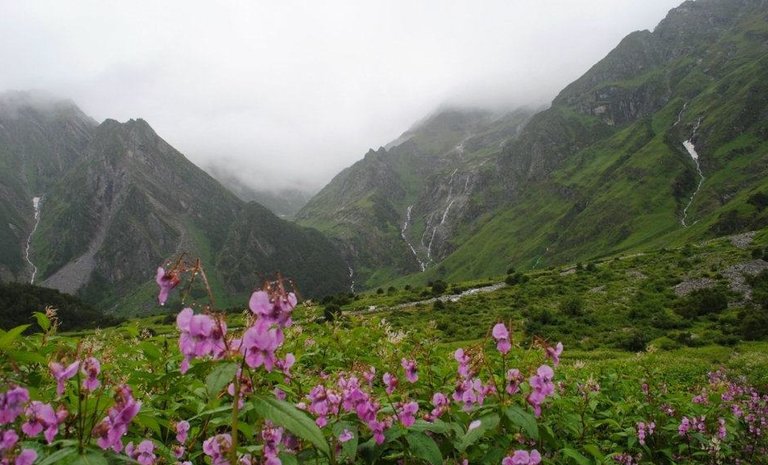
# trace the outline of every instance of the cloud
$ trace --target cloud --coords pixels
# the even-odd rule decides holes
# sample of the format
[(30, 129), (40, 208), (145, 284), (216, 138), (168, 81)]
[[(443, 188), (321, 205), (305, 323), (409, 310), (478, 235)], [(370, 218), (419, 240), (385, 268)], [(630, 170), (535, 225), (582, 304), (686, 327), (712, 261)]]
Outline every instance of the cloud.
[(384, 145), (435, 108), (444, 103), (500, 108), (546, 102), (614, 47), (630, 31), (654, 27), (679, 0), (611, 0), (361, 1), (232, 1), (228, 2), (150, 1), (110, 2), (84, 0), (20, 2), (1, 0), (0, 59), (5, 68), (0, 77), (0, 89), (43, 89), (72, 99), (97, 120), (143, 117), (166, 139), (199, 165), (218, 164), (229, 168), (257, 188), (303, 187), (317, 190), (336, 173), (363, 156), (369, 147)]

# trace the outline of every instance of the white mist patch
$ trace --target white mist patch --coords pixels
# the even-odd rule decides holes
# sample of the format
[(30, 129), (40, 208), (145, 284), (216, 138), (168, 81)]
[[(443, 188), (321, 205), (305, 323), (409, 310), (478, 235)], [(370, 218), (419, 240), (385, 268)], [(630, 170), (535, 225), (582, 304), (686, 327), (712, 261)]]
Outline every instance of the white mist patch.
[(25, 258), (26, 260), (32, 268), (32, 273), (30, 281), (30, 284), (34, 284), (35, 279), (37, 271), (37, 268), (31, 260), (30, 257), (30, 252), (31, 242), (34, 234), (39, 225), (40, 217), (41, 197), (33, 197), (32, 202), (34, 210), (34, 226), (28, 237), (26, 244), (25, 253)]
[(688, 203), (684, 209), (681, 221), (682, 227), (686, 227), (690, 226), (686, 223), (688, 211), (692, 204), (696, 195), (698, 194), (705, 179), (699, 163), (699, 156), (692, 141), (701, 123), (701, 118), (699, 118), (690, 138), (682, 143), (682, 144), (694, 162), (699, 178), (697, 186), (694, 192), (691, 196)]

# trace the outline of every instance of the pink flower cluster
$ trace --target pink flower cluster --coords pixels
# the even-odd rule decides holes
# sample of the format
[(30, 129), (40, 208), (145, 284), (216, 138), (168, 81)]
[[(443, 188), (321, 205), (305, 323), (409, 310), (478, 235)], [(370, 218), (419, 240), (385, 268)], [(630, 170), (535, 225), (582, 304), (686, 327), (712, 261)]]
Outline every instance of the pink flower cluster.
[(205, 314), (195, 314), (191, 308), (184, 308), (177, 316), (177, 326), (180, 331), (179, 346), (181, 352), (184, 356), (180, 369), (183, 374), (189, 369), (190, 361), (196, 357), (212, 356), (214, 358), (219, 358), (223, 356), (226, 350), (225, 336), (227, 328), (225, 322)]
[(142, 465), (154, 465), (157, 459), (156, 455), (154, 453), (154, 443), (150, 440), (144, 440), (136, 446), (134, 446), (133, 442), (129, 442), (126, 446), (125, 450), (125, 454)]
[(101, 384), (98, 378), (101, 371), (101, 366), (99, 361), (93, 357), (88, 357), (81, 362), (76, 361), (66, 366), (56, 362), (49, 362), (49, 368), (52, 375), (57, 383), (57, 395), (60, 396), (65, 392), (66, 382), (77, 374), (78, 368), (85, 376), (82, 387), (87, 391), (91, 392), (97, 389)]
[(98, 445), (103, 449), (111, 449), (118, 453), (123, 449), (122, 438), (127, 432), (128, 425), (138, 413), (141, 407), (141, 403), (136, 401), (133, 397), (130, 387), (126, 385), (122, 385), (117, 387), (115, 403), (108, 411), (108, 415), (94, 428), (93, 433), (97, 438)]
[[(361, 422), (365, 423), (372, 432), (376, 443), (381, 444), (384, 440), (384, 432), (391, 424), (391, 419), (378, 420), (376, 415), (381, 405), (369, 394), (370, 383), (365, 387), (355, 375), (347, 376), (343, 373), (338, 376), (337, 386), (341, 392), (318, 385), (313, 388), (308, 396), (310, 403), (306, 410), (316, 416), (316, 423), (321, 427), (327, 425), (327, 416), (336, 415), (342, 410), (348, 413), (355, 413)], [(409, 406), (405, 413), (407, 422), (411, 419), (407, 416), (413, 407)]]
[(0, 425), (7, 424), (14, 422), (19, 415), (24, 411), (24, 406), (30, 399), (28, 390), (21, 387), (15, 387), (0, 395)]
[(535, 449), (529, 452), (524, 450), (516, 450), (512, 456), (506, 456), (502, 461), (502, 465), (538, 465), (542, 459), (540, 453)]
[(537, 373), (528, 380), (532, 390), (527, 399), (528, 403), (532, 406), (536, 417), (540, 416), (541, 412), (541, 405), (546, 398), (554, 393), (554, 385), (552, 382), (554, 375), (552, 368), (546, 365), (543, 365), (538, 368)]
[(269, 422), (267, 422), (261, 432), (261, 435), (264, 442), (262, 452), (265, 459), (265, 465), (281, 465), (281, 461), (278, 456), (279, 451), (278, 446), (281, 442), (283, 436), (284, 430), (283, 428), (274, 426)]
[(401, 364), (405, 371), (406, 377), (409, 383), (414, 383), (418, 380), (418, 376), (417, 367), (415, 360), (411, 360), (403, 358), (401, 361)]
[(509, 332), (506, 327), (503, 323), (498, 323), (493, 327), (492, 331), (492, 335), (497, 343), (497, 349), (501, 353), (505, 355), (511, 350), (511, 343), (509, 337)]
[(58, 432), (59, 423), (63, 422), (68, 415), (67, 411), (63, 408), (56, 412), (50, 404), (46, 404), (38, 401), (32, 401), (27, 407), (25, 411), (26, 420), (22, 425), (22, 430), (28, 437), (34, 437), (43, 432), (46, 440), (50, 445)]
[[(45, 429), (45, 436), (50, 444), (58, 430), (59, 419), (49, 405), (36, 402), (29, 403), (30, 397), (27, 389), (16, 386), (0, 394), (0, 425), (13, 424), (24, 412), (27, 420), (22, 425), (22, 429), (27, 435), (34, 437)], [(19, 446), (19, 434), (13, 429), (0, 430), (0, 465), (30, 465), (37, 459), (37, 453), (32, 449), (24, 449)], [(55, 423), (55, 429), (50, 432), (49, 423)], [(38, 413), (45, 414), (44, 417)], [(47, 409), (40, 408), (46, 406)]]
[(646, 437), (651, 435), (654, 433), (656, 426), (655, 422), (650, 422), (646, 423), (641, 421), (636, 424), (636, 430), (638, 438), (638, 442), (642, 445), (646, 445)]
[(253, 293), (249, 302), (250, 309), (257, 318), (255, 323), (244, 334), (240, 346), (240, 350), (243, 354), (249, 367), (254, 368), (262, 366), (269, 372), (277, 365), (289, 377), (289, 370), (295, 360), (292, 355), (284, 361), (279, 361), (275, 353), (282, 344), (284, 340), (283, 328), (291, 326), (292, 322), (291, 315), (297, 303), (296, 295), (292, 292), (287, 293), (280, 287), (276, 292), (258, 291)]
[(230, 465), (227, 455), (232, 447), (232, 438), (230, 434), (219, 434), (208, 439), (203, 442), (203, 450), (204, 454), (211, 458), (212, 465)]

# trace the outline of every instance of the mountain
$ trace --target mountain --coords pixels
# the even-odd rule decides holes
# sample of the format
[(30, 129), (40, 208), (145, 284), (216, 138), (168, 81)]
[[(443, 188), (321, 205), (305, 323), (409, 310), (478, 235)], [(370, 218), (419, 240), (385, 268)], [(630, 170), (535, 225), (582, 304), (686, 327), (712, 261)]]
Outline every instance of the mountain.
[[(3, 187), (18, 208), (8, 209), (9, 229), (18, 232), (1, 252), (15, 258), (3, 279), (29, 280), (31, 271), (36, 268), (36, 283), (80, 296), (91, 304), (110, 305), (136, 293), (147, 296), (154, 290), (154, 270), (165, 260), (183, 252), (202, 258), (211, 284), (219, 295), (243, 295), (260, 284), (260, 278), (280, 272), (294, 280), (305, 296), (316, 296), (348, 289), (348, 269), (332, 244), (318, 233), (282, 220), (258, 204), (243, 202), (159, 137), (146, 121), (139, 119), (122, 123), (109, 119), (97, 125), (70, 103), (62, 104), (68, 111), (52, 111), (28, 101), (19, 103), (16, 110), (2, 104), (0, 124), (7, 129), (0, 134), (0, 148), (11, 162), (3, 172)], [(32, 196), (41, 197), (39, 223), (35, 226)], [(29, 265), (18, 259), (30, 234)]]
[(363, 159), (340, 173), (297, 214), (296, 221), (300, 224), (317, 228), (336, 241), (347, 259), (356, 282), (369, 286), (406, 273), (417, 272), (437, 263), (455, 249), (451, 239), (460, 225), (452, 218), (475, 215), (476, 207), (472, 194), (480, 188), (494, 157), (498, 156), (504, 143), (516, 137), (533, 111), (523, 109), (500, 115), (485, 111), (448, 108), (438, 112), (417, 124), (392, 143), (375, 151), (371, 149)]
[[(768, 2), (761, 0), (700, 0), (681, 3), (652, 31), (633, 32), (596, 65), (560, 92), (549, 108), (532, 116), (517, 134), (502, 141), (473, 137), (470, 151), (483, 154), (467, 182), (461, 167), (428, 162), (429, 157), (412, 150), (413, 158), (422, 158), (434, 171), (407, 170), (417, 179), (411, 183), (433, 193), (431, 204), (443, 206), (426, 213), (397, 190), (408, 176), (388, 168), (394, 164), (399, 146), (374, 152), (336, 177), (297, 215), (301, 223), (318, 227), (346, 246), (346, 257), (357, 258), (362, 271), (372, 264), (411, 262), (409, 266), (391, 266), (393, 272), (380, 276), (368, 274), (368, 286), (411, 272), (411, 282), (442, 278), (456, 280), (501, 273), (511, 266), (527, 269), (588, 259), (622, 251), (659, 247), (764, 227), (768, 221), (768, 67)], [(392, 204), (393, 197), (399, 208), (367, 210), (384, 212), (380, 224), (388, 226), (389, 247), (378, 247), (365, 231), (377, 223), (358, 213), (367, 206)], [(432, 148), (458, 146), (456, 132), (433, 133)], [(412, 204), (411, 221), (415, 235), (397, 243), (396, 228), (408, 218), (406, 207)], [(428, 245), (420, 257), (427, 271), (420, 273), (407, 242)], [(374, 197), (382, 184), (391, 186), (382, 202)], [(358, 250), (368, 242), (379, 254)], [(334, 210), (335, 203), (346, 207)]]

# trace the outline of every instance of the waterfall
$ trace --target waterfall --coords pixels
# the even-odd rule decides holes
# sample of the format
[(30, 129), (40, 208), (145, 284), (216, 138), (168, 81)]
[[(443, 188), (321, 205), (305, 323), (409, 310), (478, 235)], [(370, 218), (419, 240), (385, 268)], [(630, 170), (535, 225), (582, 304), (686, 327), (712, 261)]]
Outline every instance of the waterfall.
[(412, 244), (408, 241), (406, 234), (407, 229), (410, 222), (413, 205), (407, 206), (406, 214), (406, 218), (404, 223), (401, 229), (401, 236), (408, 246), (419, 264), (422, 272), (426, 270), (426, 264), (420, 260), (416, 251)]
[(30, 250), (32, 238), (39, 224), (40, 220), (40, 204), (42, 197), (33, 197), (32, 202), (34, 210), (34, 219), (35, 221), (34, 226), (28, 237), (26, 244), (25, 253), (25, 258), (26, 260), (32, 268), (33, 272), (31, 277), (30, 284), (34, 284), (35, 279), (38, 269), (30, 259)]
[(705, 179), (699, 163), (699, 156), (693, 143), (693, 140), (699, 127), (701, 122), (701, 118), (699, 118), (694, 128), (690, 138), (682, 143), (682, 144), (694, 162), (695, 164), (696, 170), (699, 176), (699, 180), (697, 186), (688, 203), (683, 211), (683, 215), (681, 219), (681, 223), (684, 228), (689, 226), (686, 222), (688, 211), (692, 204), (696, 195), (697, 195)]

